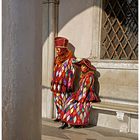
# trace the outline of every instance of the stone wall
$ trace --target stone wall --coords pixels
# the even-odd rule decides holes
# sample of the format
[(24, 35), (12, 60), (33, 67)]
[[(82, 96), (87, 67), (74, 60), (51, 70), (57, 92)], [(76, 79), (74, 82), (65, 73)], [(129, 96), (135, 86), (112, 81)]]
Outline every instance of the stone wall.
[[(137, 105), (138, 101), (138, 65), (136, 61), (116, 61), (110, 60), (106, 61), (104, 60), (100, 60), (100, 50), (101, 34), (102, 4), (102, 0), (72, 0), (68, 1), (64, 0), (60, 0), (59, 4), (58, 17), (58, 36), (63, 36), (68, 38), (71, 46), (74, 48), (74, 53), (77, 58), (88, 58), (97, 68), (98, 73), (97, 86), (98, 89), (96, 89), (102, 100), (111, 102), (128, 104)], [(103, 122), (100, 123), (104, 124)], [(114, 127), (116, 126), (111, 126)]]

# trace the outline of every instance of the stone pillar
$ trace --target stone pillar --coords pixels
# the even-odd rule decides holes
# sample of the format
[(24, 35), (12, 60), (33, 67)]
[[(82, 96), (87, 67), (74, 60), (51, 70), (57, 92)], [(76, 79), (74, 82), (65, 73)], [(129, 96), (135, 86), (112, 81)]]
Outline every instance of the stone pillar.
[[(54, 46), (54, 40), (56, 33), (56, 8), (55, 8), (58, 3), (56, 0), (44, 0), (43, 5), (44, 8), (44, 12), (47, 11), (45, 12), (47, 13), (43, 13), (43, 26), (45, 30), (46, 28), (45, 32), (43, 29), (44, 36), (43, 39), (44, 43), (43, 48), (43, 57), (42, 55), (43, 60), (43, 64), (42, 69), (43, 67), (42, 80), (43, 87), (42, 92), (42, 117), (45, 118), (51, 118), (53, 117), (54, 103), (53, 98), (53, 94), (50, 89), (51, 85), (52, 76), (53, 72), (54, 62), (55, 53)], [(48, 27), (47, 25), (48, 23)], [(49, 16), (46, 16), (47, 15)]]
[(26, 0), (22, 1), (16, 0), (4, 0), (3, 3), (3, 36), (2, 71), (3, 75), (2, 84), (2, 90), (3, 94), (2, 98), (2, 102), (3, 132), (2, 131), (3, 140), (41, 140), (41, 83), (42, 61), (42, 39), (41, 35), (42, 29), (42, 17), (41, 13), (42, 5), (41, 0)]

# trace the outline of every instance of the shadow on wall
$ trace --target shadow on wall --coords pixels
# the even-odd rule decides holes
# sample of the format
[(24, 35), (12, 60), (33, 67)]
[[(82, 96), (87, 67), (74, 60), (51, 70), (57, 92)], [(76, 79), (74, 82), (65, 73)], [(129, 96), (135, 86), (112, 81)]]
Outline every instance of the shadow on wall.
[[(97, 122), (98, 122), (98, 114), (99, 114), (98, 110), (95, 110), (91, 108), (91, 110), (90, 110), (90, 120), (89, 121), (91, 126), (97, 126)], [(100, 73), (97, 70), (95, 71), (95, 83), (94, 84), (95, 93), (99, 98), (100, 99), (100, 97), (99, 97), (99, 91), (100, 91), (100, 84), (99, 84), (99, 80), (98, 80), (100, 76)], [(101, 101), (101, 100), (100, 100)]]
[[(81, 71), (79, 67), (74, 65), (75, 69), (75, 74), (74, 87), (75, 91), (78, 89), (79, 85)], [(95, 81), (94, 85), (95, 93), (99, 98), (99, 91), (100, 89), (99, 80), (98, 80), (100, 76), (100, 74), (96, 69), (95, 74)], [(73, 44), (69, 43), (68, 44), (68, 48), (71, 52), (72, 51), (73, 56), (75, 57), (75, 48)]]
[(106, 114), (115, 116), (117, 114), (114, 112), (109, 111), (99, 110), (97, 108), (97, 110), (93, 108), (92, 108), (90, 112), (90, 125), (93, 126), (98, 126), (98, 120), (99, 116), (98, 118), (99, 114)]
[[(114, 15), (110, 9), (110, 6), (108, 9), (104, 9), (102, 7), (100, 3), (101, 0), (82, 0), (70, 0), (68, 1), (64, 0), (60, 0), (59, 4), (58, 17), (59, 15), (58, 22), (58, 32), (73, 19), (83, 12), (90, 8), (94, 6), (102, 9), (108, 14), (106, 15), (110, 15), (110, 18), (115, 19), (113, 18), (117, 18), (121, 23), (123, 17), (119, 15), (117, 17), (115, 16)], [(126, 1), (127, 8), (124, 3), (122, 7), (122, 8), (126, 13), (127, 18), (125, 18), (123, 26), (124, 26), (130, 29), (133, 28), (133, 24), (128, 26), (127, 25), (127, 21), (128, 23), (130, 19), (128, 18), (131, 16), (135, 17), (134, 20), (137, 19), (138, 19), (138, 11), (134, 11), (133, 14), (135, 15), (132, 15), (132, 14), (128, 8), (129, 7), (132, 5), (137, 5), (138, 1), (135, 1), (130, 3)], [(49, 14), (47, 4), (48, 3), (44, 4), (43, 5), (43, 31), (44, 29), (46, 33), (43, 33), (43, 44), (48, 37), (51, 32), (51, 30), (49, 33), (49, 29), (48, 20)], [(113, 5), (114, 3), (114, 1), (110, 1), (110, 4)], [(124, 2), (120, 0), (120, 4)], [(115, 10), (114, 8), (113, 10)], [(132, 19), (133, 21), (133, 18)]]
[(75, 53), (74, 55), (75, 51), (75, 47), (70, 43), (68, 43), (68, 48), (72, 53), (75, 58)]
[(99, 3), (101, 2), (99, 2), (100, 0), (97, 1), (93, 0), (68, 0), (70, 1), (66, 0), (68, 1), (64, 0), (60, 0), (59, 7), (59, 31), (71, 20), (81, 13), (90, 8), (90, 7), (97, 6), (99, 7), (99, 4), (101, 9), (101, 5)]
[[(77, 91), (79, 86), (80, 76), (80, 68), (74, 65), (75, 69), (75, 74), (74, 87), (74, 91)], [(75, 58), (75, 48), (73, 44), (69, 43), (68, 44), (68, 48), (72, 53)]]
[(76, 92), (79, 88), (80, 74), (81, 74), (80, 69), (79, 67), (75, 66), (75, 76), (74, 85), (74, 89)]
[(95, 90), (95, 94), (99, 97), (100, 86), (99, 82), (98, 78), (99, 80), (100, 74), (96, 69), (95, 74), (95, 81), (94, 86)]
[[(85, 0), (60, 0), (58, 8), (59, 9), (58, 12), (58, 17), (56, 17), (56, 21), (58, 18), (58, 32), (73, 19), (83, 12), (90, 8), (94, 6), (100, 7), (101, 9), (100, 3), (99, 5), (100, 1), (99, 3), (100, 0), (97, 1), (93, 0), (87, 0), (89, 1)], [(43, 5), (43, 14), (42, 12), (43, 20), (42, 18), (43, 22), (43, 29), (42, 27), (43, 32), (42, 37), (43, 35), (43, 45), (48, 38), (51, 32), (51, 29), (49, 32), (49, 18), (48, 20), (49, 15), (48, 4), (46, 3), (44, 4)]]

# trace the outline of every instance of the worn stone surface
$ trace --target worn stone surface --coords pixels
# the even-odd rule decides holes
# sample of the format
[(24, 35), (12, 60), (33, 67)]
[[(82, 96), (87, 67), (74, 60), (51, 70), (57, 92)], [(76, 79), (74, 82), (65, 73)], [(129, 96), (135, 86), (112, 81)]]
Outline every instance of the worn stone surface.
[[(61, 0), (59, 4), (58, 19), (58, 36), (64, 36), (69, 38), (70, 42), (75, 48), (75, 56), (78, 58), (87, 58), (92, 61), (92, 64), (96, 66), (98, 73), (98, 77), (95, 82), (96, 84), (95, 88), (97, 94), (99, 94), (103, 101), (122, 103), (126, 103), (130, 105), (133, 104), (138, 105), (138, 65), (137, 61), (115, 60), (104, 60), (100, 59), (100, 51), (101, 43), (100, 45), (101, 37), (102, 10), (101, 6), (102, 4), (102, 0), (88, 0), (88, 2), (85, 0), (71, 0), (69, 1)], [(99, 124), (103, 126), (107, 126), (112, 128), (116, 126), (118, 130), (123, 123), (116, 121), (115, 111), (112, 116), (112, 112), (106, 112), (99, 115)], [(50, 103), (49, 99), (51, 99), (51, 94), (47, 95), (47, 91), (45, 88), (43, 91), (43, 117), (47, 117), (49, 111), (48, 106), (50, 107)], [(137, 132), (137, 118), (131, 118), (131, 128), (133, 132)], [(44, 70), (44, 74), (48, 71), (49, 67)], [(107, 118), (111, 119), (107, 122), (104, 122), (109, 119)], [(47, 16), (47, 9), (45, 13)], [(46, 62), (48, 58), (45, 58)], [(47, 24), (44, 23), (45, 27)], [(94, 118), (94, 116), (91, 117)]]
[(99, 95), (106, 98), (111, 99), (113, 99), (125, 101), (130, 103), (137, 102), (138, 102), (138, 71), (136, 70), (128, 70), (110, 69), (98, 69), (99, 73), (100, 73), (100, 77), (98, 78), (99, 84)]
[(57, 128), (60, 126), (60, 123), (55, 123), (50, 120), (46, 120), (46, 119), (42, 121), (42, 140), (78, 140), (76, 139), (83, 140), (137, 140), (138, 138), (139, 137), (135, 134), (129, 133), (121, 133), (115, 130), (111, 129), (109, 129), (101, 127), (96, 127), (90, 126), (86, 128), (71, 128), (62, 130)]

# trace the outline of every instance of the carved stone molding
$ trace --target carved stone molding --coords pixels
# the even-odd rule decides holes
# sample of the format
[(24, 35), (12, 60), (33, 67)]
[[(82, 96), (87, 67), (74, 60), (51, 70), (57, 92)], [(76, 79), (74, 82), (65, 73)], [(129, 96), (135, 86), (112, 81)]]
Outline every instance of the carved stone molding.
[(102, 0), (97, 0), (99, 1), (94, 1), (93, 4), (93, 18), (92, 16), (93, 23), (92, 32), (93, 30), (92, 34), (93, 38), (92, 36), (92, 47), (91, 52), (89, 58), (89, 59), (94, 60), (96, 60), (100, 58), (100, 50), (101, 34), (101, 30), (102, 14)]
[(131, 62), (129, 61), (130, 62), (123, 61), (125, 62), (121, 61), (121, 64), (119, 61), (115, 61), (115, 64), (113, 60), (111, 61), (112, 60), (108, 61), (102, 61), (104, 60), (95, 61), (91, 59), (89, 59), (93, 64), (94, 66), (95, 64), (96, 68), (101, 69), (115, 69), (130, 70), (138, 70), (138, 63), (136, 62)]
[(59, 4), (59, 0), (43, 0), (43, 4), (51, 4), (49, 3)]

